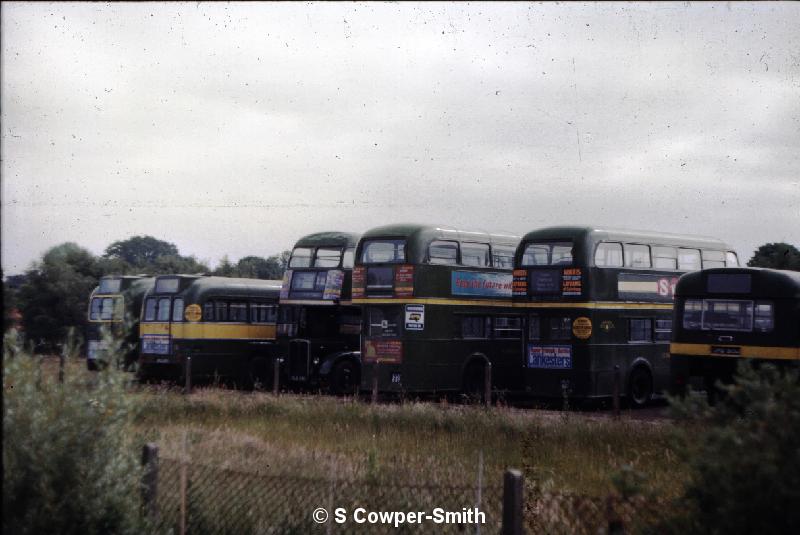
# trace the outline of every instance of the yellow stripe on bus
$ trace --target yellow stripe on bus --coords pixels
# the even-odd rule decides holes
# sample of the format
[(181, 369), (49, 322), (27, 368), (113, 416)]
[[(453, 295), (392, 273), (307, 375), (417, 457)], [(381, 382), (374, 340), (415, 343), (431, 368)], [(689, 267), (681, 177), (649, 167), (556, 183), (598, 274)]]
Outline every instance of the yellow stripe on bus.
[(173, 339), (230, 339), (253, 340), (275, 340), (277, 328), (275, 324), (214, 323), (195, 322), (191, 323), (175, 323), (171, 324), (165, 323), (140, 323), (140, 335), (152, 334), (171, 335)]
[(419, 304), (485, 306), (492, 306), (522, 308), (572, 308), (608, 310), (625, 309), (644, 309), (671, 310), (674, 305), (667, 303), (642, 303), (620, 302), (540, 302), (512, 303), (508, 301), (494, 300), (472, 300), (441, 298), (355, 298), (352, 303), (361, 305), (378, 304), (405, 304), (412, 303)]
[(740, 350), (740, 355), (723, 355), (712, 352), (712, 344), (678, 343), (672, 343), (670, 346), (670, 353), (676, 355), (706, 356), (721, 357), (765, 359), (792, 360), (800, 360), (800, 348), (786, 347), (735, 345), (713, 345), (713, 347), (728, 348), (736, 348)]

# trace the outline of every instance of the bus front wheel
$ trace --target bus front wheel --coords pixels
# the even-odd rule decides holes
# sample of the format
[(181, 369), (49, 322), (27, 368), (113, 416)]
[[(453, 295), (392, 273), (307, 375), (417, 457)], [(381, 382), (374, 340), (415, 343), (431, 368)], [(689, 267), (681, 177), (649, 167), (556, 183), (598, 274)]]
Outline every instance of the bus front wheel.
[(643, 366), (637, 366), (631, 373), (629, 380), (628, 391), (628, 397), (630, 404), (634, 407), (639, 408), (644, 406), (651, 400), (653, 393), (653, 381), (652, 376), (649, 370)]

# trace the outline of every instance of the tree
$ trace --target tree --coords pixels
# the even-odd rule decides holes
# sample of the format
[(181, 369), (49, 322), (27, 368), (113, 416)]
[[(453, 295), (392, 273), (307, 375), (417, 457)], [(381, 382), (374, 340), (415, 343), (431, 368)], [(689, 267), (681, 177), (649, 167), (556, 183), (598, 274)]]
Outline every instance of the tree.
[(219, 264), (213, 272), (214, 275), (226, 277), (233, 277), (238, 276), (236, 269), (233, 265), (225, 254), (221, 259)]
[(135, 236), (124, 240), (116, 241), (107, 247), (105, 251), (104, 257), (111, 259), (121, 259), (135, 268), (145, 268), (154, 264), (158, 258), (168, 256), (180, 256), (177, 247), (173, 244), (165, 241), (159, 240), (151, 236)]
[(90, 293), (96, 285), (101, 273), (97, 260), (90, 252), (74, 243), (68, 242), (49, 249), (43, 256), (42, 260), (26, 272), (26, 282), (20, 287), (18, 297), (26, 335), (29, 339), (53, 344), (65, 338), (69, 327), (79, 327), (85, 325), (87, 300)]
[(755, 252), (752, 258), (748, 261), (747, 265), (753, 267), (760, 267), (800, 271), (800, 251), (792, 245), (785, 243), (768, 243), (759, 247)]

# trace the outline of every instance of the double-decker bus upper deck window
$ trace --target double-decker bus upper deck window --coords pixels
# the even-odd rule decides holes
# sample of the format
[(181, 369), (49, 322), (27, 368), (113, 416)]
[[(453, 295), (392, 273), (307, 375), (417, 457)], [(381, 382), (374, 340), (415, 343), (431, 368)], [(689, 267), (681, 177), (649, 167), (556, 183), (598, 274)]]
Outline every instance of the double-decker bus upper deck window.
[(722, 251), (710, 250), (702, 250), (702, 265), (703, 269), (725, 267), (725, 255)]
[(355, 248), (351, 247), (345, 249), (342, 261), (342, 267), (345, 269), (352, 269), (354, 265)]
[(572, 333), (572, 320), (568, 317), (551, 317), (549, 323), (549, 338), (552, 340), (570, 340)]
[(625, 267), (642, 268), (651, 268), (651, 262), (649, 246), (637, 244), (626, 244), (623, 245), (624, 255)]
[(378, 263), (400, 263), (405, 262), (405, 240), (367, 240), (363, 244), (361, 261), (365, 264)]
[(462, 265), (481, 267), (491, 266), (491, 261), (490, 252), (488, 244), (466, 242), (461, 244)]
[(183, 321), (184, 311), (184, 298), (175, 298), (172, 304), (173, 308), (172, 315), (172, 322), (178, 322)]
[(753, 301), (721, 300), (705, 299), (703, 303), (702, 329), (706, 330), (722, 330), (745, 331), (752, 331), (753, 327)]
[(623, 259), (622, 246), (620, 243), (612, 242), (603, 242), (599, 243), (595, 252), (595, 266), (600, 267), (623, 267)]
[(156, 298), (148, 298), (145, 303), (144, 318), (145, 321), (155, 321), (156, 318), (157, 300)]
[(509, 269), (513, 268), (513, 264), (515, 251), (515, 248), (509, 246), (499, 245), (494, 245), (491, 247), (492, 253), (492, 266)]
[(157, 321), (169, 321), (170, 317), (170, 303), (171, 299), (167, 297), (163, 297), (158, 299), (157, 308)]
[(317, 250), (314, 262), (314, 267), (338, 267), (341, 259), (342, 253), (340, 249), (319, 247)]
[(159, 277), (156, 281), (154, 292), (157, 293), (175, 293), (178, 291), (180, 284), (180, 280), (175, 277)]
[(674, 247), (656, 246), (652, 246), (651, 250), (653, 267), (659, 269), (677, 269), (677, 249)]
[(432, 264), (441, 264), (454, 265), (458, 263), (458, 254), (459, 246), (458, 242), (441, 240), (437, 240), (432, 242), (429, 247), (429, 262)]
[(570, 265), (571, 265), (573, 260), (572, 247), (572, 242), (537, 242), (527, 244), (523, 254), (522, 262), (522, 266)]
[(290, 268), (294, 268), (311, 267), (313, 250), (310, 248), (304, 248), (298, 247), (293, 250), (290, 258), (289, 265)]
[(98, 293), (102, 294), (115, 293), (120, 292), (122, 280), (117, 278), (101, 278), (99, 284)]
[(207, 322), (214, 321), (214, 302), (209, 301), (204, 303), (203, 307), (202, 320)]
[(369, 307), (367, 310), (369, 325), (369, 331), (368, 335), (371, 337), (396, 337), (400, 335), (401, 322), (400, 324), (401, 317), (400, 308), (395, 307), (387, 308)]
[(728, 250), (725, 254), (725, 263), (726, 267), (739, 267), (738, 257), (736, 253)]
[(215, 321), (221, 322), (228, 321), (228, 307), (226, 302), (222, 301), (215, 301), (214, 304), (215, 313), (214, 316)]
[(700, 251), (696, 249), (680, 248), (678, 250), (678, 269), (684, 271), (693, 271), (701, 269), (701, 264)]

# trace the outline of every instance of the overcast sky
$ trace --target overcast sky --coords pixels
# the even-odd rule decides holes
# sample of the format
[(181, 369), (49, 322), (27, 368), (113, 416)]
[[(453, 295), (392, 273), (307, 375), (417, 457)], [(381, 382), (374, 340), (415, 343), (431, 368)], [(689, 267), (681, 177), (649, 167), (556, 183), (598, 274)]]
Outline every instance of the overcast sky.
[(206, 3), (56, 4), (2, 3), (2, 267), (5, 274), (22, 272), (50, 246), (72, 240), (99, 254), (113, 241), (144, 233), (175, 243), (182, 252), (216, 264), (221, 257), (267, 256), (291, 247), (303, 234), (325, 230), (361, 231), (392, 222), (433, 222), (492, 231), (524, 232), (552, 224), (585, 224), (711, 235), (729, 242), (746, 261), (756, 246), (773, 241), (800, 242), (800, 3), (702, 3), (564, 4), (488, 3), (394, 4)]

